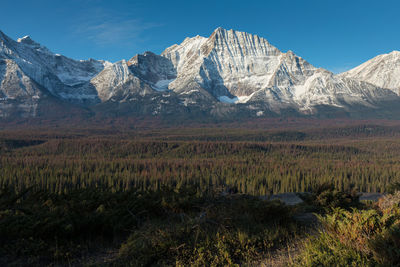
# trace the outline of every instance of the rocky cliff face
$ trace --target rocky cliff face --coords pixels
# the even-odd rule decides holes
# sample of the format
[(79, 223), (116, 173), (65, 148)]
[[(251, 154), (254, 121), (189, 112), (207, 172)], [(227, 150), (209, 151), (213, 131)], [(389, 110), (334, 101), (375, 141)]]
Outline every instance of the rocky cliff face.
[(171, 84), (171, 88), (175, 90), (184, 90), (187, 83), (196, 82), (203, 88), (208, 91), (217, 98), (221, 96), (247, 96), (260, 89), (268, 87), (269, 82), (279, 64), (282, 53), (262, 38), (242, 32), (229, 31), (219, 28), (213, 32), (209, 38), (197, 37), (185, 40), (181, 45), (172, 47), (165, 50), (162, 55), (170, 59), (178, 71), (177, 79)]
[(38, 99), (42, 97), (43, 93), (39, 85), (27, 76), (23, 72), (16, 63), (8, 59), (0, 59), (0, 73), (2, 76), (0, 86), (0, 117), (8, 117), (17, 112), (22, 117), (37, 116), (37, 111)]
[(7, 117), (12, 109), (17, 114), (19, 109), (24, 116), (35, 116), (39, 99), (50, 96), (62, 101), (81, 105), (99, 111), (103, 109), (111, 113), (124, 110), (131, 115), (138, 114), (157, 115), (166, 114), (170, 115), (188, 113), (195, 115), (199, 113), (209, 116), (227, 116), (241, 114), (245, 116), (263, 116), (272, 112), (278, 114), (285, 110), (293, 110), (299, 113), (310, 114), (317, 114), (321, 105), (351, 111), (353, 106), (361, 106), (371, 109), (379, 109), (384, 101), (398, 101), (398, 96), (390, 90), (398, 92), (399, 87), (398, 70), (399, 56), (395, 53), (378, 57), (345, 74), (336, 75), (326, 70), (316, 68), (302, 58), (289, 51), (284, 53), (259, 36), (237, 31), (218, 28), (208, 38), (199, 36), (187, 38), (180, 44), (169, 47), (160, 56), (150, 52), (135, 56), (128, 61), (123, 60), (112, 64), (106, 61), (86, 60), (77, 61), (51, 52), (27, 36), (14, 41), (0, 32), (0, 116)]

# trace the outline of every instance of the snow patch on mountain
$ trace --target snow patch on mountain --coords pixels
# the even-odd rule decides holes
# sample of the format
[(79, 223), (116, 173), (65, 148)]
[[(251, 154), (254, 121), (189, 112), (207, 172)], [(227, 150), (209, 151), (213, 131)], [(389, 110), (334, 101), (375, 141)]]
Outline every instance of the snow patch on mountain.
[(221, 102), (231, 104), (235, 103), (239, 101), (238, 97), (235, 97), (231, 98), (228, 96), (219, 96), (218, 99)]
[(168, 88), (169, 84), (175, 80), (176, 79), (170, 79), (168, 80), (160, 80), (156, 82), (153, 88), (158, 91), (164, 91), (168, 90)]
[(245, 103), (249, 101), (253, 95), (252, 93), (250, 96), (235, 96), (231, 98), (232, 97), (226, 96), (220, 96), (216, 98), (221, 102), (231, 104)]

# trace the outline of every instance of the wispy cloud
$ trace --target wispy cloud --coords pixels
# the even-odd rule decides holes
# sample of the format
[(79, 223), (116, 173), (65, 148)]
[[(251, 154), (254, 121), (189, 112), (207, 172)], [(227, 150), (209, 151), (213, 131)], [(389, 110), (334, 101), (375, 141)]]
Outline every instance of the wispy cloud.
[(84, 38), (99, 46), (118, 45), (127, 45), (136, 43), (143, 39), (143, 33), (147, 30), (160, 26), (160, 24), (149, 22), (145, 22), (137, 18), (132, 19), (125, 15), (121, 14), (112, 14), (102, 9), (96, 9), (92, 14), (77, 21), (73, 26), (73, 32), (81, 38)]

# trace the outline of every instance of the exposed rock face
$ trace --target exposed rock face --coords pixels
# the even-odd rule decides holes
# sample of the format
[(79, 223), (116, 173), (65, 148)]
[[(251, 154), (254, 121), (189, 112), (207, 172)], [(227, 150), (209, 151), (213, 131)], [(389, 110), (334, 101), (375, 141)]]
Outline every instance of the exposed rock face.
[(266, 39), (248, 33), (218, 28), (207, 38), (199, 36), (187, 38), (180, 44), (169, 47), (160, 56), (150, 52), (135, 56), (128, 61), (122, 60), (113, 64), (105, 61), (89, 60), (77, 61), (51, 52), (27, 36), (14, 41), (0, 32), (0, 116), (6, 117), (19, 111), (21, 116), (37, 116), (37, 108), (43, 98), (54, 99), (81, 105), (97, 111), (106, 110), (110, 112), (125, 110), (127, 114), (170, 115), (181, 115), (186, 113), (222, 117), (232, 114), (244, 116), (262, 116), (287, 110), (308, 114), (316, 114), (320, 105), (351, 111), (353, 106), (361, 106), (371, 109), (378, 109), (383, 101), (398, 101), (398, 96), (387, 88), (398, 93), (400, 86), (399, 69), (400, 62), (398, 52), (380, 56), (345, 74), (336, 75), (326, 70), (316, 68), (302, 58), (289, 51), (284, 53), (272, 45)]
[(124, 59), (111, 65), (107, 67), (95, 77), (91, 80), (91, 84), (95, 86), (99, 99), (103, 102), (113, 99), (117, 101), (121, 101), (137, 94), (143, 96), (150, 93), (154, 91), (148, 84), (133, 74), (130, 69), (127, 62)]
[(26, 76), (16, 63), (8, 59), (0, 59), (0, 77), (1, 81), (0, 88), (0, 117), (8, 117), (17, 113), (22, 117), (37, 116), (37, 111), (38, 99), (42, 96), (42, 92), (39, 86), (30, 78)]
[(168, 85), (170, 81), (174, 80), (177, 76), (177, 72), (174, 66), (171, 61), (165, 58), (155, 54), (151, 52), (146, 52), (142, 55), (137, 55), (128, 61), (128, 65), (133, 74), (137, 77), (151, 85), (154, 89), (160, 91), (164, 91), (168, 89)]
[(178, 77), (171, 85), (172, 89), (181, 90), (190, 82), (195, 81), (203, 88), (204, 88), (216, 97), (223, 96), (246, 96), (260, 89), (268, 87), (269, 80), (273, 75), (280, 60), (282, 53), (276, 48), (271, 45), (264, 39), (257, 36), (245, 33), (232, 31), (227, 31), (219, 27), (208, 39), (197, 37), (191, 39), (187, 39), (179, 46), (169, 48), (164, 51), (162, 55), (170, 59), (178, 70)]
[(372, 59), (366, 62), (351, 70), (341, 74), (341, 76), (356, 79), (362, 81), (368, 82), (376, 86), (389, 89), (400, 95), (400, 51), (393, 51), (392, 53), (379, 55)]

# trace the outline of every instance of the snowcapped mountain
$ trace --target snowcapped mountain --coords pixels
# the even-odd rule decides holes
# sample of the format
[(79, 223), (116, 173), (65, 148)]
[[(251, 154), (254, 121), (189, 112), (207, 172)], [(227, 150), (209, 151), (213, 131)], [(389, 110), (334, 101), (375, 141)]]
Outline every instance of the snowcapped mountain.
[(314, 113), (314, 106), (325, 105), (344, 107), (355, 103), (367, 106), (373, 106), (375, 102), (393, 97), (393, 93), (377, 88), (373, 88), (368, 84), (337, 76), (326, 70), (316, 68), (290, 51), (283, 53), (263, 38), (243, 32), (218, 28), (207, 38), (197, 36), (185, 39), (183, 43), (166, 49), (161, 55), (169, 59), (177, 71), (177, 78), (170, 83), (168, 88), (179, 93), (185, 93), (194, 92), (200, 88), (205, 90), (222, 103), (259, 103), (276, 112), (291, 107), (303, 112)]
[(340, 76), (356, 79), (362, 81), (368, 82), (376, 86), (389, 89), (400, 95), (400, 51), (393, 51), (393, 52), (386, 54), (379, 55), (372, 59), (360, 65), (359, 66), (344, 73)]
[[(185, 114), (223, 117), (236, 116), (264, 116), (272, 113), (281, 114), (288, 110), (305, 114), (318, 114), (322, 107), (330, 107), (351, 112), (355, 106), (378, 111), (386, 101), (398, 101), (398, 96), (390, 90), (398, 91), (398, 75), (395, 69), (399, 61), (385, 59), (385, 63), (376, 63), (374, 68), (364, 67), (359, 70), (340, 75), (336, 75), (324, 69), (317, 68), (292, 52), (282, 52), (263, 38), (248, 33), (218, 28), (208, 38), (199, 36), (185, 39), (182, 43), (171, 46), (160, 55), (149, 52), (135, 56), (128, 61), (122, 60), (115, 63), (93, 60), (75, 60), (53, 53), (27, 36), (14, 41), (0, 32), (0, 117), (10, 116), (9, 110), (20, 110), (26, 116), (37, 116), (36, 110), (40, 99), (52, 97), (65, 103), (78, 104), (83, 107), (99, 112), (128, 115), (180, 115)], [(358, 77), (357, 74), (367, 72), (364, 77), (369, 77), (369, 69), (380, 70), (391, 77), (389, 82), (377, 74), (375, 81), (388, 82), (387, 86)]]
[(111, 63), (103, 61), (91, 60), (83, 60), (77, 61), (58, 54), (54, 54), (45, 47), (35, 42), (28, 35), (15, 41), (8, 37), (4, 33), (0, 32), (0, 59), (15, 63), (20, 70), (28, 77), (56, 97), (67, 100), (80, 102), (87, 100), (93, 102), (98, 102), (96, 90), (90, 84), (90, 79), (100, 72), (103, 68)]

